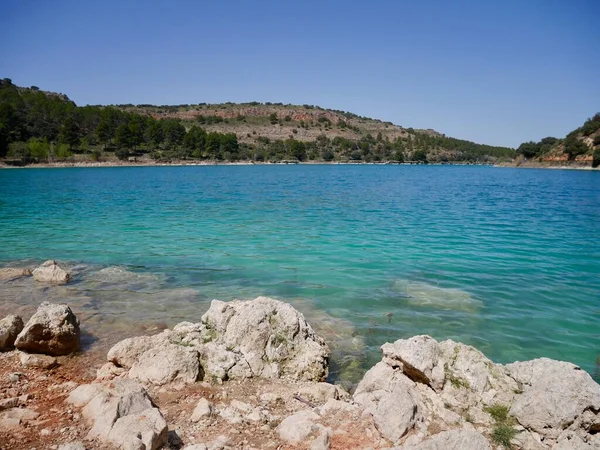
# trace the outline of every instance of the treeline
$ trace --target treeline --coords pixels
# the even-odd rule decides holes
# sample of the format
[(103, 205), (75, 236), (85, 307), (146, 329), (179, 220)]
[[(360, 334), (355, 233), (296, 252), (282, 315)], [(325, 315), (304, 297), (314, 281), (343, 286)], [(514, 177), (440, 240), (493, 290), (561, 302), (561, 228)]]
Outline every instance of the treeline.
[[(10, 79), (0, 80), (0, 158), (19, 164), (64, 160), (83, 153), (88, 159), (97, 160), (115, 155), (119, 159), (146, 157), (163, 161), (189, 159), (234, 161), (249, 160), (266, 162), (287, 160), (298, 161), (355, 161), (359, 162), (412, 161), (424, 163), (431, 162), (484, 162), (513, 158), (514, 149), (488, 146), (435, 134), (408, 129), (405, 136), (391, 140), (379, 132), (375, 137), (341, 120), (336, 126), (341, 129), (352, 127), (360, 137), (353, 139), (323, 133), (310, 143), (296, 140), (297, 129), (292, 129), (289, 139), (272, 139), (257, 135), (255, 131), (245, 134), (243, 144), (235, 133), (223, 133), (205, 130), (202, 126), (222, 123), (224, 119), (217, 116), (199, 116), (194, 120), (185, 121), (169, 118), (156, 119), (149, 115), (123, 109), (128, 105), (117, 107), (91, 106), (79, 107), (64, 95), (45, 92), (36, 87), (22, 88), (14, 85)], [(291, 116), (280, 118), (274, 113), (265, 119), (275, 125), (291, 121)], [(316, 123), (330, 133), (333, 125), (326, 117), (319, 117)], [(235, 127), (235, 122), (246, 122), (245, 116), (239, 116), (225, 124)], [(300, 122), (300, 127), (308, 126)]]
[(111, 151), (120, 159), (147, 153), (156, 158), (178, 158), (237, 159), (239, 146), (236, 134), (208, 133), (194, 125), (188, 131), (180, 120), (170, 119), (157, 120), (152, 117), (124, 111), (114, 107), (89, 106), (78, 107), (65, 96), (47, 93), (34, 86), (30, 88), (19, 88), (9, 79), (0, 80), (0, 157), (6, 157), (24, 162), (66, 159), (76, 153), (89, 153), (92, 159), (99, 159), (102, 151)]
[[(600, 164), (600, 125), (600, 113), (597, 113), (586, 121), (582, 126), (569, 133), (564, 139), (560, 139), (553, 137), (546, 137), (537, 142), (531, 141), (523, 143), (517, 148), (517, 153), (528, 159), (543, 157), (562, 144), (564, 153), (566, 153), (569, 160), (575, 160), (577, 156), (583, 155), (592, 151), (594, 168)], [(591, 141), (591, 147), (587, 142)]]

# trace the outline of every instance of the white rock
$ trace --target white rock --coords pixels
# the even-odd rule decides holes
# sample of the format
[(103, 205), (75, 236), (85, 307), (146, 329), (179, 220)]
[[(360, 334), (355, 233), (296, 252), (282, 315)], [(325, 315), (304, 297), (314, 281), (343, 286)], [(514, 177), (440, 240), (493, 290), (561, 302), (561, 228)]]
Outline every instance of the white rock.
[(71, 442), (73, 443), (68, 443), (60, 445), (57, 450), (86, 450), (86, 448), (83, 443), (79, 442)]
[(30, 354), (22, 352), (18, 352), (20, 362), (22, 366), (26, 367), (30, 367), (44, 369), (50, 369), (55, 367), (59, 364), (56, 358), (48, 355), (36, 354)]
[(385, 438), (396, 443), (414, 427), (418, 421), (422, 421), (423, 407), (417, 390), (414, 383), (400, 372), (384, 363), (380, 362), (366, 373), (364, 378), (359, 384), (354, 395), (354, 401), (363, 407), (367, 413), (371, 414), (378, 429)]
[(201, 398), (198, 402), (193, 412), (190, 420), (193, 422), (198, 422), (208, 420), (212, 417), (212, 406), (210, 402), (205, 398)]
[(305, 441), (307, 438), (316, 428), (315, 422), (320, 418), (315, 412), (308, 410), (304, 410), (286, 418), (281, 422), (277, 428), (277, 432), (282, 440), (290, 444), (295, 445)]
[(13, 348), (16, 339), (18, 335), (22, 330), (24, 326), (23, 320), (19, 316), (15, 315), (10, 315), (0, 320), (0, 350), (9, 350)]
[[(157, 416), (154, 412), (148, 412), (154, 407), (150, 398), (143, 387), (135, 381), (124, 379), (117, 379), (109, 383), (94, 383), (90, 385), (82, 385), (75, 389), (67, 398), (67, 402), (78, 407), (84, 406), (82, 410), (83, 417), (93, 425), (86, 438), (91, 439), (97, 438), (104, 442), (110, 442), (109, 435), (113, 427), (118, 420), (130, 415), (134, 416), (147, 411), (151, 420), (147, 423), (159, 423), (154, 420)], [(127, 445), (135, 446), (137, 435), (132, 427), (131, 432), (132, 439), (127, 440)], [(139, 417), (134, 421), (139, 421), (142, 429), (146, 421)], [(144, 433), (150, 433), (144, 427)]]
[(241, 414), (236, 409), (228, 407), (225, 407), (219, 411), (219, 415), (225, 420), (231, 424), (239, 424), (243, 422), (243, 419)]
[(338, 386), (323, 382), (308, 385), (301, 388), (296, 393), (302, 398), (318, 403), (326, 403), (329, 399), (340, 400), (347, 400), (351, 397), (347, 392)]
[(395, 366), (400, 368), (404, 374), (414, 381), (432, 385), (437, 391), (443, 386), (444, 378), (443, 362), (441, 362), (441, 352), (438, 342), (429, 336), (425, 335), (420, 335), (406, 340), (402, 339), (395, 342), (393, 344), (387, 343), (381, 347), (384, 359), (387, 364), (393, 367)]
[(429, 438), (414, 446), (401, 446), (400, 449), (407, 450), (491, 450), (491, 446), (484, 436), (478, 432), (474, 430), (457, 429), (439, 433)]
[(543, 436), (555, 439), (559, 436), (563, 429), (584, 417), (589, 422), (595, 420), (589, 416), (583, 416), (585, 411), (597, 411), (594, 414), (600, 424), (600, 417), (597, 413), (600, 409), (600, 385), (594, 382), (590, 375), (573, 364), (553, 360), (546, 358), (540, 358), (535, 360), (510, 364), (506, 366), (512, 376), (521, 384), (523, 392), (515, 400), (511, 407), (510, 411), (517, 419), (521, 425), (534, 430)]
[(65, 284), (69, 282), (71, 278), (70, 274), (64, 270), (54, 260), (50, 260), (45, 262), (40, 266), (32, 271), (33, 277), (36, 281), (55, 284)]
[(168, 430), (166, 422), (158, 409), (153, 407), (136, 414), (131, 414), (118, 418), (108, 434), (108, 441), (124, 449), (134, 449), (155, 450), (167, 444)]
[(65, 304), (52, 304), (44, 301), (27, 323), (16, 339), (15, 344), (16, 348), (20, 350), (32, 353), (39, 353), (54, 356), (66, 355), (78, 350), (80, 346), (80, 334), (79, 321), (68, 306)]
[(10, 281), (26, 276), (31, 276), (32, 274), (31, 270), (26, 268), (0, 268), (0, 281)]

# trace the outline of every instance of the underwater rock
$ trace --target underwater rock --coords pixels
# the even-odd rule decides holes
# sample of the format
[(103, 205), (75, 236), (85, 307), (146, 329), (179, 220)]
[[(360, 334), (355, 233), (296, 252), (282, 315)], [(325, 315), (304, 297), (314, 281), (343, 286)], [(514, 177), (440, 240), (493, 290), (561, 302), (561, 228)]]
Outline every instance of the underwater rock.
[(33, 277), (36, 281), (55, 284), (65, 284), (69, 282), (71, 278), (70, 274), (61, 268), (56, 261), (50, 260), (45, 262), (37, 268), (32, 272)]

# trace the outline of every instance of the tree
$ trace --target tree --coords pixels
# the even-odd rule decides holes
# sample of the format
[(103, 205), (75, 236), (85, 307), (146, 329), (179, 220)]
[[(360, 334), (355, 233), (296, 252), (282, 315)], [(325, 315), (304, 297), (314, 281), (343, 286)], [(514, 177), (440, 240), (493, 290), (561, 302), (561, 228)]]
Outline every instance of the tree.
[(592, 167), (595, 168), (599, 166), (600, 166), (600, 149), (595, 149), (593, 153)]
[(528, 159), (533, 158), (538, 155), (539, 151), (540, 151), (540, 147), (539, 143), (537, 143), (530, 141), (521, 144), (517, 149), (517, 153), (521, 154)]
[(164, 142), (164, 130), (161, 122), (154, 119), (152, 119), (147, 127), (147, 137), (149, 141), (157, 147)]
[(67, 116), (62, 125), (60, 135), (60, 141), (64, 143), (68, 146), (70, 150), (79, 145), (80, 141), (79, 128), (75, 121), (72, 115)]
[(412, 157), (413, 160), (419, 162), (428, 163), (427, 154), (427, 152), (423, 150), (418, 150), (416, 151), (415, 151)]
[(99, 142), (103, 144), (105, 149), (108, 144), (112, 138), (112, 128), (109, 121), (104, 117), (100, 121), (96, 129), (96, 134), (98, 138)]
[(294, 139), (289, 139), (287, 142), (290, 157), (298, 160), (303, 162), (306, 157), (306, 150), (305, 145), (302, 141), (298, 141)]
[(128, 124), (122, 124), (117, 128), (116, 137), (116, 142), (119, 149), (129, 149), (133, 147), (133, 136), (130, 128)]
[(577, 156), (585, 154), (589, 149), (587, 145), (582, 141), (577, 138), (576, 133), (572, 133), (567, 136), (564, 143), (565, 151), (568, 155), (569, 160), (574, 160)]
[(185, 136), (186, 132), (185, 127), (178, 120), (172, 119), (161, 120), (163, 126), (164, 136), (167, 143), (169, 145), (172, 147), (181, 145)]
[(269, 117), (270, 123), (273, 124), (273, 125), (278, 123), (277, 113), (271, 113)]

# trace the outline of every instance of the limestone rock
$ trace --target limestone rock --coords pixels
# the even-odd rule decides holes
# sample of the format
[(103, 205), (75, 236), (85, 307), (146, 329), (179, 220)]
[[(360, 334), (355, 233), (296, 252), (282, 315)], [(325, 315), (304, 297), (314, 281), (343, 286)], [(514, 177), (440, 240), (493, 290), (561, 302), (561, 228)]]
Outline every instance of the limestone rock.
[(168, 430), (166, 422), (159, 410), (156, 408), (149, 408), (139, 413), (123, 416), (116, 420), (108, 435), (108, 441), (125, 450), (141, 449), (146, 450), (156, 450), (167, 444)]
[[(209, 309), (202, 317), (200, 333), (203, 341), (213, 342), (225, 349), (234, 349), (237, 362), (229, 370), (244, 377), (248, 374), (264, 378), (273, 378), (284, 377), (292, 379), (310, 381), (321, 381), (326, 378), (328, 371), (327, 361), (329, 350), (323, 339), (316, 334), (301, 314), (290, 305), (267, 297), (259, 297), (251, 301), (240, 301), (224, 302), (213, 300)], [(212, 368), (207, 367), (205, 372), (210, 373)]]
[(144, 388), (136, 381), (124, 379), (117, 379), (109, 383), (95, 383), (79, 386), (69, 394), (67, 402), (77, 407), (83, 407), (82, 415), (92, 426), (86, 439), (98, 439), (105, 443), (119, 444), (124, 449), (155, 449), (166, 443), (168, 431), (163, 417), (158, 409), (154, 407), (150, 398)]
[(411, 430), (422, 419), (423, 409), (415, 384), (403, 374), (384, 363), (380, 362), (367, 372), (354, 393), (354, 401), (363, 407), (367, 413), (371, 414), (378, 429), (383, 436), (393, 442), (397, 442)]
[(323, 382), (308, 385), (301, 388), (296, 393), (301, 397), (316, 403), (326, 403), (329, 399), (340, 400), (347, 400), (351, 397), (347, 392), (338, 386)]
[(315, 423), (320, 417), (315, 412), (308, 410), (304, 410), (284, 419), (277, 428), (278, 433), (280, 438), (287, 443), (293, 445), (298, 444), (306, 440), (311, 433), (316, 430)]
[(381, 347), (384, 359), (388, 365), (400, 367), (403, 373), (411, 379), (426, 384), (430, 384), (437, 390), (442, 388), (444, 381), (444, 375), (443, 364), (441, 361), (441, 352), (438, 342), (429, 336), (424, 335), (413, 337), (409, 339), (396, 341), (393, 344), (387, 343)]
[(33, 277), (36, 281), (54, 284), (65, 284), (69, 282), (71, 278), (70, 274), (64, 270), (54, 260), (50, 260), (45, 262), (40, 266), (32, 271)]
[(79, 442), (71, 442), (73, 443), (68, 443), (60, 445), (57, 450), (86, 450), (86, 448), (83, 443)]
[(491, 450), (492, 448), (484, 436), (475, 430), (459, 429), (438, 433), (418, 444), (413, 446), (401, 446), (400, 449), (407, 450)]
[(157, 385), (163, 385), (171, 382), (178, 381), (186, 383), (192, 383), (202, 378), (198, 352), (192, 349), (187, 348), (168, 343), (164, 345), (150, 349), (143, 354), (132, 366), (129, 372), (129, 376), (144, 382), (148, 382)]
[(31, 354), (19, 352), (19, 357), (21, 365), (25, 367), (30, 367), (44, 369), (51, 369), (57, 366), (58, 362), (56, 358), (48, 355), (38, 354)]
[(115, 345), (108, 353), (108, 360), (117, 366), (127, 370), (129, 377), (156, 384), (163, 384), (175, 381), (190, 383), (204, 379), (216, 382), (231, 379), (241, 379), (254, 377), (269, 378), (283, 377), (295, 380), (322, 381), (327, 375), (329, 350), (324, 341), (315, 334), (302, 315), (291, 306), (273, 299), (260, 297), (252, 301), (235, 301), (227, 303), (214, 300), (199, 324), (185, 322), (156, 335), (127, 339)]
[(31, 276), (32, 274), (31, 270), (26, 268), (0, 268), (0, 281), (10, 281), (27, 276)]
[[(520, 424), (539, 433), (543, 436), (556, 439), (564, 429), (585, 417), (589, 428), (597, 419), (600, 424), (600, 385), (594, 382), (590, 375), (573, 364), (553, 360), (546, 358), (541, 358), (530, 361), (520, 362), (507, 365), (510, 374), (521, 384), (522, 394), (518, 395), (509, 412), (516, 417)], [(587, 412), (596, 417), (585, 416), (583, 412)]]
[(0, 320), (0, 351), (5, 350), (9, 350), (13, 348), (16, 339), (18, 335), (22, 330), (24, 326), (23, 320), (19, 316), (15, 315), (10, 315)]
[(43, 302), (38, 309), (36, 313), (32, 316), (16, 339), (15, 346), (20, 350), (33, 353), (40, 353), (54, 356), (65, 355), (69, 354), (78, 350), (80, 346), (80, 334), (79, 321), (68, 306), (65, 304), (52, 304), (47, 302)]
[(201, 398), (198, 402), (194, 410), (190, 419), (193, 422), (198, 422), (208, 420), (210, 420), (212, 415), (212, 406), (210, 402), (205, 398)]

